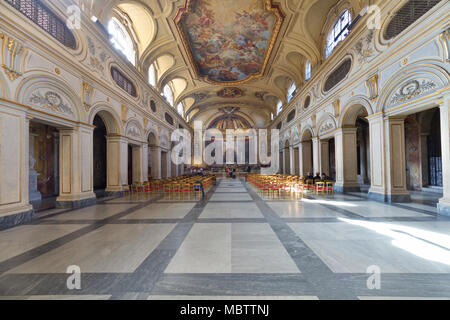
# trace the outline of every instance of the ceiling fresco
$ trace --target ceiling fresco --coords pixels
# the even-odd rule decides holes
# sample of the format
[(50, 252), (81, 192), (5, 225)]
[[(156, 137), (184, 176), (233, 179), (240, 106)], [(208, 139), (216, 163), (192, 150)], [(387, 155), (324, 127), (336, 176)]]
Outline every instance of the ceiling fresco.
[(217, 92), (217, 96), (224, 98), (233, 98), (242, 97), (243, 95), (243, 91), (238, 88), (230, 87), (229, 88), (225, 88)]
[(269, 0), (187, 0), (184, 8), (180, 9), (175, 20), (178, 29), (198, 75), (206, 81), (216, 83), (241, 83), (262, 75), (269, 59), (276, 38), (283, 20), (283, 15), (280, 8)]
[(221, 116), (217, 118), (210, 124), (209, 129), (212, 128), (218, 129), (222, 131), (224, 130), (231, 129), (247, 129), (251, 128), (251, 126), (243, 117), (233, 114), (227, 114)]

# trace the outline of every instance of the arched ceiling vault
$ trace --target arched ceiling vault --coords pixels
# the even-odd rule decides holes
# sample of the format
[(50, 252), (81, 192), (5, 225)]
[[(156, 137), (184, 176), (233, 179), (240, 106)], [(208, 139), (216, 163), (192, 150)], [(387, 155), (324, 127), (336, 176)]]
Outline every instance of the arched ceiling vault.
[[(299, 88), (303, 83), (304, 64), (308, 59), (314, 65), (323, 61), (323, 27), (327, 22), (329, 13), (344, 2), (357, 12), (370, 1), (368, 0), (267, 0), (196, 0), (80, 0), (89, 14), (98, 18), (100, 22), (106, 26), (115, 8), (125, 13), (133, 22), (133, 27), (139, 41), (138, 64), (147, 76), (148, 67), (156, 61), (163, 70), (158, 75), (157, 90), (175, 79), (183, 79), (186, 83), (178, 84), (175, 105), (184, 101), (186, 114), (195, 115), (196, 119), (205, 120), (224, 107), (231, 106), (239, 107), (240, 112), (257, 119), (254, 123), (269, 122), (271, 113), (275, 111), (278, 100), (287, 101), (287, 84), (280, 80), (294, 81)], [(260, 77), (237, 83), (219, 83), (204, 80), (199, 73), (199, 65), (193, 57), (205, 52), (197, 52), (189, 41), (191, 33), (202, 36), (201, 40), (220, 44), (224, 41), (229, 41), (223, 47), (218, 46), (218, 55), (224, 59), (211, 60), (219, 67), (223, 67), (220, 63), (227, 59), (233, 59), (242, 50), (244, 56), (249, 52), (271, 53), (265, 56), (267, 62)], [(190, 26), (188, 17), (179, 20), (181, 10), (185, 7), (186, 2), (201, 2), (200, 8), (205, 9), (204, 3), (210, 2), (223, 8), (207, 15), (193, 18), (192, 22), (201, 21), (201, 25), (192, 27), (188, 36), (182, 32), (186, 26)], [(223, 34), (211, 33), (216, 21), (208, 21), (212, 13), (213, 18), (224, 23), (236, 16), (238, 23), (230, 24), (236, 33), (245, 36), (229, 39)], [(261, 7), (261, 12), (251, 11), (247, 13), (226, 11), (254, 3), (252, 8)], [(277, 17), (282, 19), (277, 33), (271, 27), (268, 7), (262, 7), (267, 2), (272, 4), (273, 26), (277, 26)], [(174, 59), (172, 64), (166, 61), (161, 64), (161, 57), (170, 56)], [(214, 46), (206, 48), (209, 60), (214, 52)], [(272, 31), (266, 42), (257, 37), (267, 36), (266, 30)], [(257, 67), (250, 64), (250, 70)], [(235, 52), (227, 52), (232, 48)], [(250, 39), (257, 39), (252, 43)], [(223, 48), (227, 51), (222, 54)]]

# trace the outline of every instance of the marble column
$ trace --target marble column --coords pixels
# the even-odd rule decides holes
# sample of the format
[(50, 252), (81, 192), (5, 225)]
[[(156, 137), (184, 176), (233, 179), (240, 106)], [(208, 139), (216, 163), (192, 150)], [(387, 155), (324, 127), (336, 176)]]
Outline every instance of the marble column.
[(127, 139), (118, 135), (107, 135), (106, 139), (107, 141), (107, 187), (105, 191), (112, 194), (122, 192), (123, 189), (122, 186), (128, 184), (128, 172), (127, 168), (128, 156), (128, 143)]
[(338, 192), (356, 192), (360, 191), (360, 187), (357, 176), (357, 139), (356, 128), (344, 128), (336, 130), (335, 136), (336, 158), (336, 179), (335, 190)]
[(60, 180), (59, 195), (57, 199), (57, 206), (63, 208), (76, 208), (91, 205), (96, 203), (96, 197), (93, 191), (93, 127), (81, 125), (70, 128), (59, 128), (60, 140), (60, 156), (59, 160), (60, 168)]
[(280, 174), (284, 173), (284, 150), (282, 151), (280, 151), (279, 156), (280, 154), (279, 168), (279, 172)]
[(54, 141), (54, 182), (55, 194), (59, 194), (59, 146), (60, 144), (59, 139), (59, 135), (58, 131), (53, 133)]
[(313, 149), (313, 175), (316, 175), (316, 173), (320, 173), (320, 139), (316, 137), (312, 139)]
[(303, 149), (303, 145), (301, 142), (298, 146), (298, 150), (299, 160), (298, 158), (299, 164), (298, 162), (299, 170), (299, 176), (305, 176), (306, 174), (305, 170), (304, 169), (304, 164)]
[(302, 159), (303, 175), (307, 175), (309, 171), (313, 176), (313, 174), (312, 153), (312, 141), (306, 141), (301, 143), (302, 156), (301, 157)]
[(382, 114), (369, 118), (370, 131), (371, 167), (372, 172), (371, 177), (371, 187), (369, 191), (369, 198), (377, 201), (388, 202), (410, 202), (410, 196), (406, 186), (406, 169), (405, 146), (405, 140), (404, 119), (394, 118), (388, 118), (384, 119)]
[(292, 148), (294, 154), (293, 159), (293, 165), (294, 169), (293, 174), (298, 175), (296, 176), (300, 175), (300, 171), (299, 156), (299, 150), (298, 146)]
[(148, 158), (149, 154), (148, 153), (148, 145), (147, 143), (143, 143), (142, 146), (142, 177), (143, 181), (147, 181), (149, 180), (148, 177), (149, 174), (148, 169), (148, 164), (149, 162)]
[(320, 140), (320, 174), (321, 174), (325, 173), (326, 175), (330, 176), (329, 159), (329, 141), (327, 140)]
[(150, 160), (152, 171), (152, 178), (155, 179), (160, 179), (161, 177), (161, 148), (156, 146), (151, 146), (150, 149)]
[(443, 102), (440, 106), (441, 132), (441, 138), (442, 166), (443, 192), (443, 198), (441, 198), (438, 204), (438, 214), (443, 215), (450, 216), (450, 96), (448, 93), (444, 98)]
[(295, 157), (294, 148), (295, 147), (291, 146), (289, 148), (289, 153), (290, 157), (289, 158), (290, 166), (290, 170), (289, 174), (294, 175), (295, 175)]
[(132, 180), (134, 184), (140, 184), (144, 181), (143, 172), (143, 157), (142, 153), (143, 149), (142, 146), (138, 145), (133, 145), (132, 148), (132, 162), (133, 160), (132, 167)]

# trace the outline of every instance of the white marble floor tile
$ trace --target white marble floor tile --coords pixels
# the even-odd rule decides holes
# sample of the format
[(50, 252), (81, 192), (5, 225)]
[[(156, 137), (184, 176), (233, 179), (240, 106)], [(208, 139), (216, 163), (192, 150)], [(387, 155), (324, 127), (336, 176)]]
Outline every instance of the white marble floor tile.
[(189, 211), (195, 206), (195, 203), (154, 203), (146, 207), (138, 210), (126, 216), (120, 219), (180, 219), (184, 218)]
[(101, 220), (110, 217), (128, 209), (136, 206), (136, 204), (116, 204), (112, 205), (97, 205), (84, 208), (80, 209), (54, 216), (48, 219), (57, 220)]
[(81, 268), (81, 272), (96, 273), (103, 273), (110, 272), (114, 273), (133, 272), (167, 235), (173, 229), (174, 224), (147, 225), (144, 224), (140, 225), (106, 225), (84, 236), (55, 249), (32, 260), (16, 268), (9, 271), (8, 273), (65, 273), (69, 265), (76, 265)]
[(416, 212), (416, 211), (400, 208), (386, 204), (370, 201), (366, 201), (362, 202), (347, 202), (347, 206), (343, 208), (364, 217), (427, 217), (428, 215)]
[(236, 194), (228, 193), (214, 193), (211, 198), (210, 201), (231, 201), (229, 202), (236, 201), (241, 201), (243, 200), (248, 201), (252, 200), (252, 199), (249, 194), (245, 193)]
[(15, 256), (19, 255), (27, 251), (49, 242), (72, 232), (84, 227), (86, 225), (25, 225), (1, 231), (0, 234), (0, 261), (3, 261)]
[(330, 209), (325, 207), (318, 204), (303, 201), (281, 202), (270, 202), (270, 201), (266, 203), (281, 217), (284, 218), (328, 218), (341, 217), (342, 215)]
[(268, 224), (239, 223), (227, 224), (217, 224), (209, 223), (195, 225), (165, 271), (167, 273), (299, 273), (298, 269)]
[(255, 203), (235, 203), (232, 202), (228, 203), (209, 203), (204, 209), (199, 218), (263, 218), (263, 216), (259, 210)]
[(300, 272), (288, 253), (272, 229), (269, 224), (252, 224), (236, 223), (232, 225), (232, 273), (298, 273)]
[(385, 240), (386, 236), (363, 227), (343, 222), (336, 223), (315, 223), (311, 224), (297, 223), (288, 223), (289, 227), (303, 240), (347, 240), (352, 241), (374, 239)]
[(189, 233), (181, 246), (166, 269), (164, 273), (231, 273), (231, 224), (209, 224), (195, 224)]
[(328, 266), (334, 273), (366, 273), (369, 266), (379, 266), (382, 273), (450, 273), (450, 265), (445, 264), (432, 261), (420, 257), (403, 249), (396, 247), (390, 239), (382, 240), (378, 239), (364, 240), (310, 240), (306, 239), (305, 242)]

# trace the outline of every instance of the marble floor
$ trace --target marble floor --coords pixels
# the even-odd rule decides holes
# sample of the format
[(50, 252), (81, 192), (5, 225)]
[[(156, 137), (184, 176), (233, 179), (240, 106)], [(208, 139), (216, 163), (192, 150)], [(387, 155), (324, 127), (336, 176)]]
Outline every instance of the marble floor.
[[(309, 196), (300, 200), (262, 198), (250, 185), (239, 179), (219, 179), (217, 184), (199, 201), (187, 199), (168, 200), (158, 196), (133, 199), (122, 198), (101, 200), (96, 206), (75, 210), (54, 209), (39, 213), (32, 223), (0, 231), (0, 299), (74, 299), (205, 300), (279, 300), (352, 299), (368, 300), (389, 299), (450, 299), (450, 219), (436, 214), (436, 195), (414, 194), (412, 203), (391, 205), (369, 201), (364, 193), (339, 194), (327, 196)], [(78, 266), (80, 271), (80, 289), (68, 289), (67, 282), (74, 275), (68, 272), (69, 266)]]

